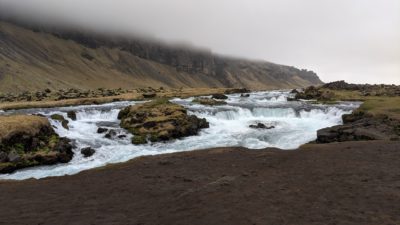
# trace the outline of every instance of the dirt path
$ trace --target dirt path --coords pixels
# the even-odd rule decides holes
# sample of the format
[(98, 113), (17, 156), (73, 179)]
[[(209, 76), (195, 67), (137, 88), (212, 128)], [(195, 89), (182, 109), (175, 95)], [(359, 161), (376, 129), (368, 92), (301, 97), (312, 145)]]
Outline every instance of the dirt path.
[(350, 142), (341, 144), (317, 145), (308, 145), (297, 151), (263, 150), (248, 150), (241, 148), (224, 148), (141, 158), (126, 163), (88, 171), (73, 176), (52, 178), (19, 182), (0, 182), (0, 224), (47, 224), (51, 225), (76, 224), (128, 224), (143, 225), (160, 224), (205, 225), (294, 224), (298, 225), (329, 224), (348, 224), (367, 225), (400, 224), (400, 142)]

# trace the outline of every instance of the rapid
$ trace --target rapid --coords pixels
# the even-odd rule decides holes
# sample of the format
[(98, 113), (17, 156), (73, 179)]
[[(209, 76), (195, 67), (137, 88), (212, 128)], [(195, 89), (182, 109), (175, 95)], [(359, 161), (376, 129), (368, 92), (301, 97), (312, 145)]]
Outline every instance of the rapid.
[[(58, 134), (74, 141), (74, 157), (69, 163), (23, 169), (10, 174), (0, 175), (0, 179), (10, 179), (21, 180), (31, 178), (37, 179), (55, 176), (71, 175), (86, 170), (107, 165), (107, 164), (124, 162), (140, 156), (179, 152), (218, 147), (226, 147), (241, 146), (251, 149), (261, 149), (269, 147), (274, 147), (286, 150), (296, 149), (301, 145), (316, 139), (317, 130), (327, 127), (338, 125), (342, 123), (342, 115), (350, 113), (361, 104), (357, 102), (343, 102), (332, 105), (313, 104), (307, 101), (287, 101), (293, 95), (286, 91), (271, 91), (267, 92), (252, 92), (249, 97), (242, 97), (238, 94), (228, 95), (227, 105), (217, 106), (204, 106), (192, 102), (193, 98), (183, 99), (177, 98), (170, 100), (187, 108), (189, 113), (205, 119), (210, 123), (210, 128), (202, 130), (198, 135), (163, 143), (157, 143), (136, 146), (130, 143), (132, 135), (119, 127), (118, 113), (121, 109), (127, 106), (142, 102), (117, 102), (100, 105), (91, 105), (67, 107), (44, 109), (34, 109), (0, 112), (2, 114), (22, 113), (27, 114), (41, 114), (47, 116)], [(52, 114), (60, 114), (67, 118), (67, 112), (73, 110), (77, 115), (77, 121), (69, 120), (69, 130), (64, 129), (59, 122), (49, 119)], [(114, 129), (122, 138), (109, 139), (96, 132), (99, 127)], [(91, 147), (97, 151), (92, 157), (84, 158), (79, 151), (85, 147)], [(248, 126), (256, 123), (262, 123), (269, 126), (274, 126), (274, 129), (255, 129)]]

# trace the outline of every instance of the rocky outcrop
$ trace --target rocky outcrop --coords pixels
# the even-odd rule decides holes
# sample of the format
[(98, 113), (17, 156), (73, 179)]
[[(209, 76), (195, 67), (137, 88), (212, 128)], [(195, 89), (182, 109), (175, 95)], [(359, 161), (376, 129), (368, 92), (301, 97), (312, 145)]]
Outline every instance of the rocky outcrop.
[(59, 137), (55, 132), (46, 118), (37, 116), (0, 116), (0, 173), (10, 173), (18, 169), (41, 165), (49, 165), (59, 163), (65, 163), (70, 161), (73, 157), (72, 146), (69, 139)]
[(159, 99), (146, 103), (127, 107), (119, 113), (118, 117), (121, 121), (121, 127), (125, 129), (134, 135), (132, 139), (132, 144), (144, 144), (148, 142), (155, 142), (166, 141), (187, 136), (196, 135), (199, 131), (201, 129), (210, 127), (208, 123), (205, 119), (200, 119), (193, 115), (187, 115), (187, 110), (182, 106), (172, 103), (165, 99)]
[(356, 111), (349, 115), (344, 115), (343, 118), (344, 125), (340, 125), (323, 129), (317, 132), (317, 143), (324, 143), (337, 142), (352, 141), (375, 140), (400, 140), (400, 121), (392, 119), (384, 115), (374, 116), (370, 114), (367, 114), (361, 111)]
[(326, 90), (322, 90), (321, 88), (313, 87), (315, 86), (311, 86), (307, 88), (302, 92), (296, 92), (292, 91), (292, 93), (296, 93), (295, 98), (297, 100), (303, 99), (304, 100), (308, 100), (327, 101), (333, 101), (335, 97), (335, 95), (332, 91)]
[(320, 87), (324, 89), (335, 90), (357, 91), (358, 91), (364, 96), (390, 96), (388, 97), (400, 96), (400, 86), (396, 85), (376, 84), (373, 85), (369, 84), (354, 84), (346, 83), (346, 82), (342, 80), (343, 81), (338, 81), (325, 84)]
[(192, 102), (204, 105), (213, 106), (224, 105), (228, 104), (224, 101), (217, 100), (210, 98), (195, 98)]
[(364, 85), (352, 84), (347, 83), (343, 80), (339, 81), (337, 81), (325, 84), (321, 87), (333, 90), (360, 90), (360, 88)]

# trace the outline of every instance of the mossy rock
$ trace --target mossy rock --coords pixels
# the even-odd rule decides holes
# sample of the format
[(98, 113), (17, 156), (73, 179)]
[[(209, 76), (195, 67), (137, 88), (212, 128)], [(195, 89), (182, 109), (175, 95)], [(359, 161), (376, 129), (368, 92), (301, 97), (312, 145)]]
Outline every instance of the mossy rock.
[(228, 104), (224, 101), (221, 101), (213, 99), (207, 98), (195, 98), (192, 102), (204, 105), (213, 106), (224, 105)]
[(145, 144), (147, 143), (147, 139), (145, 137), (138, 135), (134, 135), (136, 136), (132, 137), (132, 144), (137, 145)]
[(170, 102), (166, 99), (158, 99), (151, 102), (132, 106), (122, 109), (118, 117), (121, 121), (121, 127), (127, 130), (135, 136), (131, 139), (133, 144), (144, 144), (148, 142), (156, 142), (165, 141), (197, 134), (200, 129), (209, 127), (208, 122), (204, 119), (200, 119), (193, 115), (187, 115), (187, 111), (183, 106)]

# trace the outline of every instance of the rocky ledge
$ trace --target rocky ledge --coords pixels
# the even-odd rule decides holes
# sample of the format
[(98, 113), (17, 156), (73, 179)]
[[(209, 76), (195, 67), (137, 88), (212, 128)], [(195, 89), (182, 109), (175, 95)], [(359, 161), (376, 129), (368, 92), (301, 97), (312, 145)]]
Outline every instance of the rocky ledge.
[(344, 125), (340, 125), (323, 129), (317, 132), (317, 143), (326, 143), (337, 142), (352, 141), (375, 140), (400, 140), (400, 121), (390, 118), (385, 115), (375, 115), (369, 114), (359, 110), (357, 110), (351, 114), (342, 116)]
[(10, 173), (18, 169), (41, 165), (49, 165), (59, 163), (65, 163), (70, 161), (73, 156), (72, 147), (68, 139), (59, 137), (55, 132), (46, 117), (19, 115), (17, 116), (0, 116), (0, 173)]
[(133, 144), (144, 144), (148, 142), (155, 142), (166, 141), (187, 136), (196, 135), (200, 129), (209, 127), (208, 123), (205, 119), (201, 119), (193, 115), (188, 115), (186, 109), (182, 106), (170, 102), (166, 99), (158, 99), (147, 103), (127, 107), (119, 113), (118, 117), (121, 121), (121, 127), (127, 130), (135, 136), (131, 139)]

